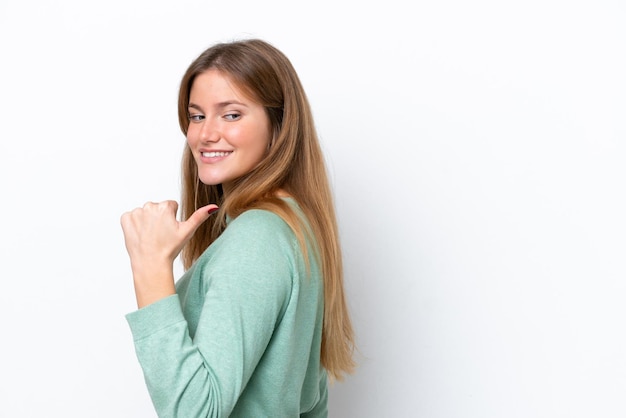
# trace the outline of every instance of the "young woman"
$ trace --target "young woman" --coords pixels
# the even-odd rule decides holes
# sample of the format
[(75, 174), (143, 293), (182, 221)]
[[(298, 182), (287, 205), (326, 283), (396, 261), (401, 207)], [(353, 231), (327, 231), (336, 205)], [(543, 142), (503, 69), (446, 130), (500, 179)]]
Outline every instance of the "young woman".
[[(354, 337), (344, 295), (341, 252), (331, 191), (308, 100), (293, 66), (283, 53), (264, 41), (252, 39), (214, 45), (199, 56), (188, 68), (180, 85), (178, 111), (181, 128), (187, 139), (182, 166), (182, 221), (176, 220), (177, 202), (148, 203), (122, 215), (121, 221), (133, 276), (138, 310), (127, 315), (137, 354), (155, 409), (160, 417), (327, 417), (327, 380), (339, 379), (353, 370)], [(186, 272), (176, 283), (173, 277), (173, 263), (180, 253)]]

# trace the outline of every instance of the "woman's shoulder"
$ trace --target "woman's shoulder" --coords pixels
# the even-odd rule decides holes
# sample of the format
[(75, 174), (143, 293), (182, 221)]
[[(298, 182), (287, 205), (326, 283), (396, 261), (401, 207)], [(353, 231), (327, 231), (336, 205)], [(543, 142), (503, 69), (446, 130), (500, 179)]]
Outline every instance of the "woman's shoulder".
[(288, 228), (288, 226), (284, 220), (277, 214), (267, 209), (259, 209), (253, 208), (243, 212), (236, 217), (229, 220), (226, 230), (242, 229), (252, 232), (256, 230), (273, 230), (276, 228)]
[[(277, 213), (269, 209), (261, 208), (250, 208), (233, 218), (228, 219), (226, 230), (230, 229), (232, 230), (236, 229), (251, 232), (264, 232), (264, 231), (276, 233), (281, 232), (291, 232), (291, 229), (286, 221)], [(290, 206), (291, 210), (300, 213), (300, 208), (294, 199), (289, 197), (283, 197), (282, 200)]]
[(222, 239), (227, 240), (244, 240), (248, 242), (271, 241), (275, 245), (281, 243), (288, 244), (294, 241), (295, 235), (285, 220), (277, 214), (269, 210), (263, 209), (249, 209), (229, 221), (226, 228), (222, 234)]

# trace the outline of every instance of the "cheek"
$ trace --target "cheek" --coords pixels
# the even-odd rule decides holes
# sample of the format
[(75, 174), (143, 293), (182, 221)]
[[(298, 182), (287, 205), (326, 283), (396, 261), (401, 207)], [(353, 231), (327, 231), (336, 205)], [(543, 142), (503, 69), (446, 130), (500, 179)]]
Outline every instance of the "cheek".
[(256, 142), (258, 149), (262, 149), (266, 151), (268, 150), (270, 145), (273, 134), (269, 126), (265, 125), (257, 128)]
[(227, 141), (240, 148), (245, 149), (255, 154), (258, 154), (258, 150), (266, 148), (266, 143), (264, 139), (264, 136), (259, 133), (259, 127), (255, 126), (234, 126), (223, 133)]
[(268, 153), (270, 141), (270, 137), (266, 135), (258, 135), (254, 138), (254, 142), (252, 146), (257, 154), (258, 158), (263, 158)]
[(197, 142), (197, 140), (198, 136), (196, 131), (197, 129), (191, 125), (190, 125), (187, 131), (186, 138), (187, 144), (191, 145)]

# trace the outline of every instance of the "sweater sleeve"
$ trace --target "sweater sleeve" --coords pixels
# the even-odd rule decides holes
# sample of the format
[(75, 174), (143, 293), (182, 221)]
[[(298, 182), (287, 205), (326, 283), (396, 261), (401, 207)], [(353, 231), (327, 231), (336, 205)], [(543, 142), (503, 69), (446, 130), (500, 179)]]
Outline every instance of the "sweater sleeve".
[[(127, 315), (133, 336), (137, 356), (142, 367), (147, 386), (159, 417), (227, 417), (231, 413), (260, 359), (289, 300), (292, 287), (292, 262), (286, 249), (294, 245), (277, 216), (269, 213), (247, 216), (247, 211), (230, 224), (209, 256), (200, 258), (192, 274), (201, 276), (203, 297), (195, 333), (191, 331), (182, 309), (180, 295), (170, 296)], [(259, 216), (268, 218), (259, 223)]]

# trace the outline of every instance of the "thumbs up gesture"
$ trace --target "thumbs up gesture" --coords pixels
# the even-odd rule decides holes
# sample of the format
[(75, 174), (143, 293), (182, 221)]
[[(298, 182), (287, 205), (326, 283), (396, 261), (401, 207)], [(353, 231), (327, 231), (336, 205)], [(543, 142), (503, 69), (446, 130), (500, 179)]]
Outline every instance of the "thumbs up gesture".
[(133, 274), (138, 306), (142, 307), (161, 298), (175, 293), (173, 274), (173, 263), (185, 244), (201, 224), (217, 209), (217, 205), (207, 205), (197, 210), (185, 221), (180, 222), (176, 218), (178, 203), (172, 200), (157, 203), (148, 202), (144, 206), (125, 213), (121, 217), (121, 224)]

